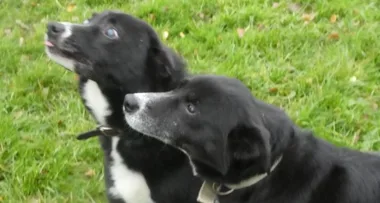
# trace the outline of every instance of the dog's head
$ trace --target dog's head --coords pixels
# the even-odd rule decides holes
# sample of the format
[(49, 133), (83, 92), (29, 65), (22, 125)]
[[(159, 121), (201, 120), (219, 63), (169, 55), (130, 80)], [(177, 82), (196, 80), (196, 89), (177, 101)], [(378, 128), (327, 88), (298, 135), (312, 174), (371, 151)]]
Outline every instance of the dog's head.
[(265, 116), (265, 109), (261, 109), (262, 103), (252, 97), (249, 89), (238, 80), (220, 76), (194, 76), (183, 81), (178, 88), (170, 92), (158, 93), (148, 93), (126, 94), (124, 105), (125, 119), (132, 128), (144, 134), (158, 139), (168, 144), (176, 147), (187, 154), (198, 175), (206, 179), (219, 180), (225, 181), (227, 176), (231, 177), (232, 182), (242, 178), (243, 174), (234, 172), (248, 170), (250, 176), (255, 173), (264, 173), (269, 171), (271, 163), (271, 134), (266, 125)]
[(47, 31), (45, 39), (46, 52), (51, 59), (68, 69), (86, 78), (94, 80), (103, 86), (110, 85), (128, 89), (123, 92), (135, 92), (147, 90), (154, 91), (154, 84), (162, 84), (173, 72), (182, 71), (182, 60), (169, 49), (161, 43), (155, 31), (147, 23), (132, 16), (118, 11), (106, 11), (94, 15), (82, 24), (75, 24), (64, 22), (49, 22), (47, 26)]

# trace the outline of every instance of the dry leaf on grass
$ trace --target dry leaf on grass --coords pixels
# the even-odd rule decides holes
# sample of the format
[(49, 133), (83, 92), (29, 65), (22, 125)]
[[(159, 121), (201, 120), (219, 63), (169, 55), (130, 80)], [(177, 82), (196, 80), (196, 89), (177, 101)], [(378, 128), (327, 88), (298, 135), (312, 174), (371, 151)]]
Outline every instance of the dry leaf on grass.
[(91, 177), (95, 176), (95, 171), (92, 169), (90, 169), (86, 171), (85, 174), (86, 177)]
[(308, 78), (307, 80), (306, 78), (306, 83), (308, 84), (312, 84), (313, 83), (313, 79), (312, 78)]
[(269, 87), (269, 92), (272, 93), (277, 93), (278, 92), (278, 88), (274, 87), (270, 88)]
[(299, 11), (301, 8), (300, 4), (294, 3), (292, 3), (288, 5), (288, 9), (292, 12), (294, 12), (294, 13)]
[(356, 132), (355, 133), (353, 137), (351, 145), (352, 144), (353, 145), (357, 143), (359, 141), (360, 137), (360, 130), (359, 130)]
[(246, 31), (242, 28), (238, 28), (237, 31), (238, 36), (241, 38), (244, 36), (245, 32)]
[(339, 33), (335, 31), (333, 32), (331, 32), (328, 37), (330, 39), (335, 39), (335, 40), (339, 39)]
[(356, 76), (352, 76), (350, 79), (351, 84), (352, 83), (355, 83), (357, 80)]
[(79, 80), (79, 76), (80, 75), (76, 74), (75, 73), (74, 78), (77, 82)]
[(168, 31), (164, 31), (163, 34), (163, 39), (167, 39), (169, 36), (169, 32)]
[(313, 20), (315, 18), (315, 14), (313, 13), (307, 14), (309, 13), (304, 13), (302, 16), (302, 18), (306, 24)]
[(184, 38), (185, 36), (186, 35), (182, 32), (179, 33), (181, 34), (179, 34), (181, 38)]
[(203, 14), (202, 12), (197, 15), (202, 19), (204, 19), (205, 16), (204, 13)]
[(67, 12), (71, 12), (75, 9), (76, 5), (72, 3), (70, 3), (67, 7), (67, 9), (66, 7)]
[(156, 18), (154, 14), (149, 14), (149, 19), (152, 21), (154, 21)]
[(265, 25), (263, 24), (258, 24), (257, 29), (260, 31), (264, 29), (265, 27)]
[(330, 23), (335, 23), (337, 19), (337, 15), (333, 14), (334, 15), (331, 15), (330, 19)]
[(30, 30), (30, 27), (24, 23), (20, 20), (19, 21), (18, 19), (14, 22), (21, 27), (21, 28), (26, 30)]
[(4, 34), (8, 36), (9, 35), (12, 33), (12, 30), (8, 28), (4, 30)]
[(278, 2), (274, 2), (272, 5), (273, 8), (278, 8), (280, 4)]
[(19, 39), (19, 46), (22, 46), (24, 43), (24, 38), (22, 37), (20, 38)]

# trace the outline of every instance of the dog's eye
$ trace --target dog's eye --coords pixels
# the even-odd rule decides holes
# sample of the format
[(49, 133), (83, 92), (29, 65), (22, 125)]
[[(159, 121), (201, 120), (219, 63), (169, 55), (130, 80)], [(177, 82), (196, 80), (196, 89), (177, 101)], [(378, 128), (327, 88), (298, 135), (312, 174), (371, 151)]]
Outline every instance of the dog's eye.
[(187, 111), (192, 114), (196, 113), (195, 112), (195, 106), (193, 104), (189, 103), (187, 105)]
[(116, 39), (118, 38), (118, 34), (116, 30), (112, 28), (110, 28), (106, 30), (104, 34), (105, 34), (105, 36), (111, 39)]

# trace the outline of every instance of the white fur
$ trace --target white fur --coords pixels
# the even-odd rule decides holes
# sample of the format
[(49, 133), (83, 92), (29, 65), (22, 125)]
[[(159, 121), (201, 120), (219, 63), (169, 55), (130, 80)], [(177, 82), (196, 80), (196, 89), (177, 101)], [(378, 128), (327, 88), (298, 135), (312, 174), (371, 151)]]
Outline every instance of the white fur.
[(65, 30), (63, 34), (62, 33), (62, 38), (67, 38), (71, 36), (72, 34), (72, 25), (74, 24), (67, 22), (60, 22), (65, 26)]
[(110, 188), (109, 193), (115, 197), (123, 199), (127, 203), (154, 203), (150, 196), (150, 190), (142, 174), (129, 169), (124, 163), (120, 155), (117, 151), (116, 148), (119, 141), (119, 137), (112, 137), (112, 147), (111, 156), (113, 160), (110, 170), (112, 180), (114, 181), (114, 185)]
[(109, 104), (107, 100), (102, 93), (97, 83), (91, 80), (89, 80), (84, 84), (83, 89), (83, 96), (85, 100), (87, 106), (90, 107), (95, 118), (101, 125), (106, 125), (106, 117), (110, 115), (111, 115), (112, 111), (110, 109)]
[[(162, 130), (162, 128), (158, 128), (157, 122), (146, 114), (146, 109), (147, 104), (151, 102), (155, 102), (165, 97), (170, 96), (170, 92), (162, 92), (160, 93), (135, 93), (134, 96), (137, 101), (139, 105), (139, 109), (135, 112), (131, 114), (125, 111), (124, 105), (123, 108), (125, 115), (125, 119), (129, 126), (139, 132), (152, 137), (158, 139), (167, 144), (170, 144), (170, 138), (169, 140), (170, 134), (166, 131)], [(158, 138), (157, 133), (161, 133)]]
[[(113, 187), (110, 188), (108, 192), (113, 196), (121, 199), (128, 203), (153, 203), (150, 194), (150, 190), (143, 175), (141, 173), (131, 170), (123, 161), (121, 156), (117, 150), (117, 146), (119, 142), (119, 137), (112, 137), (112, 142), (111, 157), (112, 161), (110, 167), (110, 172), (111, 178), (114, 182)], [(98, 123), (102, 125), (107, 125), (106, 117), (110, 115), (112, 112), (110, 109), (108, 101), (102, 93), (97, 83), (89, 79), (85, 85), (84, 83), (83, 90), (83, 96), (85, 100), (87, 106), (91, 109), (94, 116)]]
[(56, 54), (51, 53), (47, 47), (45, 49), (46, 53), (50, 59), (61, 65), (67, 69), (71, 71), (74, 71), (75, 64), (74, 60), (69, 59)]
[(196, 170), (196, 168), (194, 164), (191, 159), (190, 155), (183, 149), (181, 148), (177, 148), (181, 151), (188, 157), (190, 165), (192, 169), (192, 172), (194, 176), (197, 176), (198, 174)]

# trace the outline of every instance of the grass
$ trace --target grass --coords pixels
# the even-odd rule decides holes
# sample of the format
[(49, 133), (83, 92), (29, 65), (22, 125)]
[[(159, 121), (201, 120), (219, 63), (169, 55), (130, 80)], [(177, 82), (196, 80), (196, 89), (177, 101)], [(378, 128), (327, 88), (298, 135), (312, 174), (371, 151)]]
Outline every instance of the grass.
[[(52, 20), (81, 22), (93, 12), (108, 9), (117, 9), (130, 13), (146, 20), (161, 34), (166, 30), (170, 35), (164, 41), (183, 55), (188, 61), (190, 70), (195, 73), (213, 73), (237, 77), (246, 83), (257, 97), (284, 108), (299, 126), (311, 129), (319, 136), (341, 146), (364, 150), (380, 150), (380, 144), (380, 43), (380, 2), (368, 0), (298, 0), (300, 9), (289, 1), (279, 1), (278, 5), (269, 0), (152, 0), (76, 0), (74, 6), (70, 6), (71, 1), (55, 0), (25, 0), (21, 1), (1, 0), (0, 5), (0, 100), (0, 202), (76, 202), (105, 202), (102, 163), (102, 153), (96, 139), (83, 142), (76, 141), (74, 136), (78, 133), (92, 128), (95, 124), (84, 109), (76, 90), (76, 82), (73, 75), (49, 60), (45, 55), (42, 39), (47, 21)], [(238, 28), (244, 29), (244, 36), (239, 38)], [(308, 23), (304, 22), (311, 18), (307, 13), (314, 13), (315, 17)], [(338, 15), (337, 20), (330, 19), (332, 15)]]

